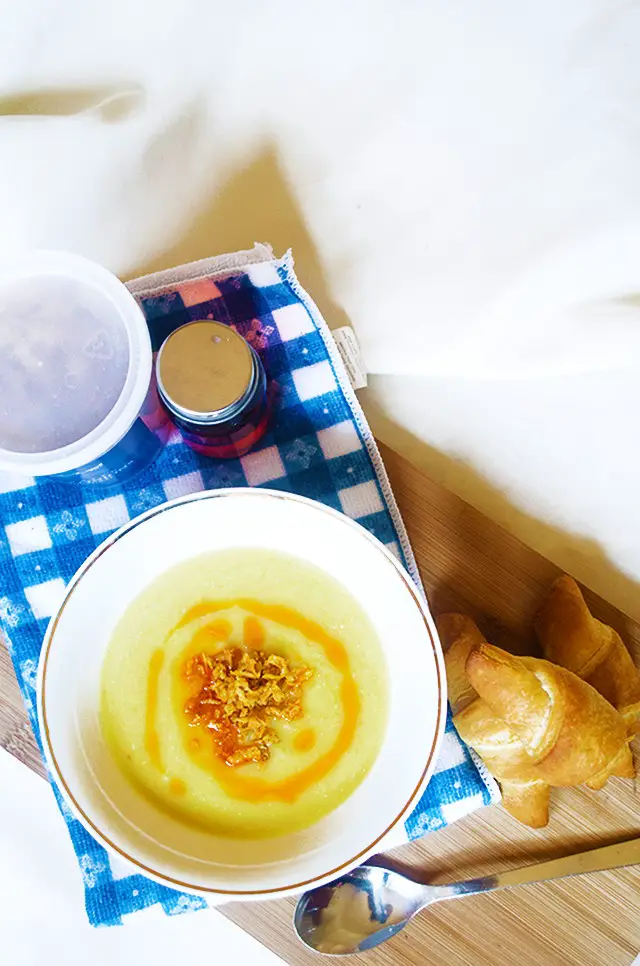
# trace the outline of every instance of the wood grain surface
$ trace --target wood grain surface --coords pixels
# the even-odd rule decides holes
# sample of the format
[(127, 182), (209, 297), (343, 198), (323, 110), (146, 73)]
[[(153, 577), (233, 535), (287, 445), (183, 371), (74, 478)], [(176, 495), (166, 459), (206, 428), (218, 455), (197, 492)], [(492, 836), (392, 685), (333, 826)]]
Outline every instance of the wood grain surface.
[[(640, 949), (640, 869), (587, 875), (562, 882), (533, 885), (492, 895), (479, 895), (443, 903), (422, 914), (400, 935), (356, 960), (374, 966), (543, 966), (578, 964), (585, 966), (628, 966)], [(383, 454), (396, 496), (406, 523), (433, 611), (462, 610), (476, 618), (490, 641), (521, 653), (536, 653), (530, 620), (557, 568), (454, 495), (428, 479), (403, 458), (384, 447)], [(428, 881), (443, 882), (484, 874), (640, 835), (640, 798), (633, 782), (614, 779), (600, 793), (579, 789), (553, 790), (550, 826), (538, 832), (524, 828), (497, 806), (487, 808), (392, 854), (395, 864)], [(301, 946), (291, 928), (293, 900), (223, 907), (224, 913), (294, 966), (316, 965), (321, 959)], [(7, 655), (0, 649), (0, 744), (30, 767), (43, 772)], [(617, 628), (640, 661), (640, 614), (625, 615), (587, 591), (585, 595), (594, 614)]]

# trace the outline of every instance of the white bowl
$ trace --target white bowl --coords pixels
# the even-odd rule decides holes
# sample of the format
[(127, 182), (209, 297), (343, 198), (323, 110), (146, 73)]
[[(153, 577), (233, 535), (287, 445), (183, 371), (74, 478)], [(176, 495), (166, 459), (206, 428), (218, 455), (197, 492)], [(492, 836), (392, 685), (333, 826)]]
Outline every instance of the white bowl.
[[(434, 768), (446, 716), (446, 687), (440, 646), (429, 610), (408, 574), (386, 548), (357, 523), (324, 505), (283, 492), (249, 489), (208, 491), (168, 503), (141, 515), (106, 540), (82, 566), (70, 584), (57, 615), (50, 622), (39, 667), (38, 707), (46, 761), (68, 804), (82, 824), (105, 847), (157, 882), (216, 900), (269, 898), (299, 892), (335, 878), (375, 852), (389, 831), (409, 813), (421, 796)], [(103, 741), (98, 718), (101, 666), (110, 637), (123, 612), (143, 588), (171, 566), (205, 552), (237, 546), (259, 546), (292, 554), (316, 564), (342, 583), (360, 603), (377, 632), (387, 661), (389, 692), (388, 724), (382, 747), (368, 776), (342, 805), (306, 830), (270, 839), (233, 841), (191, 828), (157, 809), (124, 778)]]

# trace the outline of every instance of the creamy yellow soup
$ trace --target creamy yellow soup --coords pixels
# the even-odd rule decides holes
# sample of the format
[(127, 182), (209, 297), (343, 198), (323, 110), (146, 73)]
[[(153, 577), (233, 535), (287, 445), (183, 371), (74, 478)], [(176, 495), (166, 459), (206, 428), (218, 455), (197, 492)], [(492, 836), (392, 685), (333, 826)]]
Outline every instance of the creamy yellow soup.
[[(266, 550), (245, 548), (202, 555), (168, 570), (133, 601), (119, 623), (108, 646), (102, 673), (101, 724), (108, 746), (124, 773), (149, 799), (186, 822), (225, 836), (272, 837), (307, 827), (340, 805), (358, 786), (372, 766), (382, 743), (387, 719), (387, 687), (384, 657), (373, 627), (357, 601), (340, 583), (306, 561)], [(311, 678), (301, 685), (301, 714), (293, 720), (269, 720), (275, 736), (266, 760), (230, 766), (219, 755), (218, 735), (195, 723), (187, 712), (194, 682), (184, 676), (190, 656), (205, 653), (213, 660), (223, 647), (244, 650), (255, 648), (282, 657), (291, 669), (309, 669)]]

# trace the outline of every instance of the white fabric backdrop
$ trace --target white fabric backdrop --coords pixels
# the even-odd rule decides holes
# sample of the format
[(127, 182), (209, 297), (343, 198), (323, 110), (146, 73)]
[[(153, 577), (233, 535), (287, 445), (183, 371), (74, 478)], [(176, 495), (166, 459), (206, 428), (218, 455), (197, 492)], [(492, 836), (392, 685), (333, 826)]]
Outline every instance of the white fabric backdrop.
[(79, 0), (0, 1), (0, 257), (35, 246), (70, 248), (94, 258), (126, 276), (265, 240), (281, 251), (292, 245), (300, 274), (332, 325), (351, 319), (374, 377), (365, 404), (381, 436), (408, 450), (438, 477), (618, 603), (638, 611), (636, 579), (640, 578), (640, 383), (637, 376), (640, 353), (640, 7), (611, 0), (541, 0), (533, 5), (503, 0), (324, 0), (239, 0), (225, 4), (211, 0), (111, 0), (100, 5)]
[[(536, 4), (435, 0), (329, 0), (325, 3), (243, 0), (230, 5), (202, 0), (115, 0), (99, 7), (76, 0), (32, 0), (24, 5), (0, 0), (0, 256), (33, 246), (65, 247), (85, 253), (125, 275), (268, 239), (278, 250), (293, 245), (302, 277), (333, 324), (349, 318), (357, 329), (374, 382), (371, 404), (380, 403), (397, 424), (464, 463), (443, 463), (423, 448), (413, 451), (431, 471), (609, 595), (629, 606), (636, 587), (617, 575), (640, 576), (638, 404), (640, 233), (640, 109), (640, 9), (608, 0), (543, 0)], [(553, 536), (512, 510), (512, 504), (586, 540)], [(391, 424), (374, 419), (383, 437), (402, 438)], [(488, 478), (491, 486), (480, 486), (464, 461)]]
[[(21, 8), (6, 0), (0, 45), (0, 89), (5, 94), (0, 176), (3, 252), (32, 245), (72, 245), (126, 272), (172, 243), (205, 198), (270, 149), (306, 218), (337, 298), (360, 332), (372, 373), (500, 375), (631, 366), (640, 341), (635, 315), (640, 206), (637, 184), (640, 11), (636, 5), (594, 0), (513, 4), (507, 0), (406, 2), (241, 2), (230, 5), (192, 0), (154, 4), (117, 1), (100, 11), (78, 1), (33, 0)], [(89, 109), (110, 96), (110, 108)]]
[(45, 963), (49, 966), (137, 966), (141, 963), (163, 966), (201, 962), (206, 949), (213, 963), (237, 962), (260, 966), (282, 966), (282, 961), (215, 909), (168, 918), (156, 908), (136, 914), (123, 928), (96, 929), (90, 926), (85, 916), (83, 887), (75, 855), (70, 845), (65, 824), (61, 819), (51, 790), (47, 783), (0, 749), (0, 934), (2, 938), (2, 962), (8, 966), (34, 966)]

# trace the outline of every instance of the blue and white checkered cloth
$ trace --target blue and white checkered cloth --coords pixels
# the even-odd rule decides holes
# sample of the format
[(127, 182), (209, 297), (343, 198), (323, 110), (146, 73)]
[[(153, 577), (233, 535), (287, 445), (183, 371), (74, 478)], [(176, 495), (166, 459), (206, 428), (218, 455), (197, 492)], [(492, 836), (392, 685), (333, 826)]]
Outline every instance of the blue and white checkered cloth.
[[(234, 326), (261, 354), (270, 381), (278, 387), (276, 406), (268, 433), (256, 450), (238, 460), (215, 462), (192, 451), (175, 431), (151, 468), (131, 482), (106, 492), (49, 478), (31, 479), (0, 473), (0, 620), (34, 731), (38, 737), (35, 690), (39, 654), (47, 624), (75, 570), (107, 535), (136, 515), (164, 501), (202, 489), (250, 485), (289, 490), (320, 501), (353, 517), (398, 555), (418, 583), (419, 578), (408, 539), (374, 441), (325, 322), (296, 279), (290, 256), (247, 264), (242, 271), (222, 278), (199, 274), (187, 265), (184, 281), (153, 288), (153, 277), (144, 280), (146, 295), (139, 296), (156, 350), (171, 330), (193, 319), (211, 317)], [(68, 828), (84, 879), (87, 914), (92, 925), (119, 925), (127, 914), (156, 905), (169, 915), (206, 907), (206, 901), (154, 883), (108, 855), (74, 817), (53, 787)], [(421, 801), (390, 843), (395, 845), (442, 827), (498, 797), (494, 782), (474, 761), (457, 736), (449, 716), (439, 765)]]

